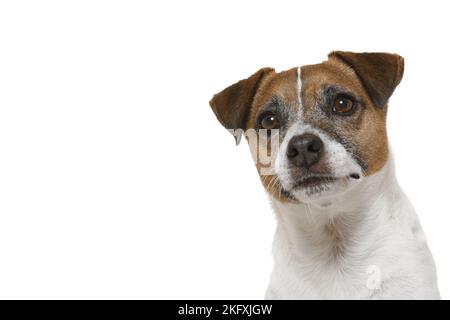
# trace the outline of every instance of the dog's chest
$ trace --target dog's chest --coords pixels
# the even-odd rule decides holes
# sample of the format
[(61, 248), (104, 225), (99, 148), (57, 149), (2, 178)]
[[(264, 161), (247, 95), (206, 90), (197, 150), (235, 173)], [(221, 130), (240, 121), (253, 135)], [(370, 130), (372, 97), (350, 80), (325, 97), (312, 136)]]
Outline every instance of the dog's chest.
[[(309, 266), (294, 264), (279, 268), (275, 268), (272, 275), (271, 285), (267, 294), (272, 294), (273, 298), (290, 299), (369, 299), (375, 292), (376, 284), (378, 280), (378, 276), (374, 270), (361, 268), (350, 270), (340, 269), (340, 266), (333, 267), (333, 263), (326, 267), (321, 266), (320, 268)], [(369, 271), (374, 273), (372, 274), (373, 280), (369, 280)]]
[(298, 242), (293, 246), (291, 241), (278, 232), (275, 238), (273, 251), (275, 264), (269, 287), (266, 293), (266, 298), (281, 299), (397, 299), (424, 299), (440, 297), (435, 282), (433, 262), (424, 238), (418, 233), (409, 237), (407, 229), (384, 225), (383, 229), (375, 228), (373, 235), (377, 236), (378, 240), (356, 237), (360, 241), (352, 240), (341, 244), (339, 238), (332, 234), (332, 238), (320, 241)]
[(292, 252), (288, 245), (277, 248), (276, 261), (272, 275), (271, 282), (268, 292), (268, 298), (272, 294), (274, 298), (293, 299), (369, 299), (380, 286), (381, 274), (378, 266), (363, 257), (357, 257), (345, 252), (336, 242), (334, 247), (323, 244), (323, 248), (314, 248), (315, 252), (307, 252), (303, 255), (299, 256)]

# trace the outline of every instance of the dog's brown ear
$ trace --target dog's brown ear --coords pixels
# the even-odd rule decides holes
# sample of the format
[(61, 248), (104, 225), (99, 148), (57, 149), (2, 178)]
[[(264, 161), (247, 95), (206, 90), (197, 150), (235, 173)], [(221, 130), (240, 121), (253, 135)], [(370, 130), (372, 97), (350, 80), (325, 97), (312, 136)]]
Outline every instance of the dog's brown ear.
[(262, 79), (269, 73), (275, 70), (271, 68), (262, 68), (248, 78), (240, 81), (228, 87), (219, 93), (215, 94), (211, 100), (210, 105), (220, 123), (234, 135), (236, 140), (236, 144), (239, 144), (242, 132), (246, 129), (245, 127), (249, 110)]
[(386, 105), (387, 101), (394, 91), (396, 87), (400, 82), (403, 76), (404, 64), (404, 59), (400, 56), (396, 54), (382, 53), (358, 53), (338, 51), (334, 51), (327, 56), (330, 58), (335, 57), (350, 66), (356, 73), (374, 103), (380, 108)]

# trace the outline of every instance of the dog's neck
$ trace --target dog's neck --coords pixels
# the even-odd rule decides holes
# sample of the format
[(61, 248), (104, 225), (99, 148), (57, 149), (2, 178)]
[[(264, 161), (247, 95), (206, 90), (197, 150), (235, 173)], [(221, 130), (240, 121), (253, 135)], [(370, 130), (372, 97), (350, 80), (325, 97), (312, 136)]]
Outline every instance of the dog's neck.
[(395, 212), (399, 201), (403, 201), (404, 196), (400, 189), (396, 180), (393, 163), (390, 159), (380, 171), (369, 177), (364, 177), (360, 183), (346, 193), (335, 198), (315, 204), (301, 204), (283, 203), (273, 200), (273, 206), (277, 216), (278, 224), (277, 237), (276, 241), (283, 241), (288, 245), (283, 246), (289, 253), (304, 259), (320, 256), (332, 257), (341, 256), (345, 253), (350, 253), (356, 249), (361, 250), (370, 250), (370, 245), (377, 241), (377, 233), (385, 221), (389, 220)]

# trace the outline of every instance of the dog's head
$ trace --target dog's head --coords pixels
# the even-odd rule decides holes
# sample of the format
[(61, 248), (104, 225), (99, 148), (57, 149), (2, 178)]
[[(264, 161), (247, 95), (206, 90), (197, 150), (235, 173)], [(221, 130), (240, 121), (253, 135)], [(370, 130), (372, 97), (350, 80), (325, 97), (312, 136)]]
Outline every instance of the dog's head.
[(210, 104), (218, 119), (224, 127), (231, 130), (238, 143), (243, 132), (248, 141), (263, 183), (267, 191), (278, 200), (309, 203), (332, 198), (347, 191), (364, 179), (380, 170), (388, 160), (388, 146), (386, 130), (387, 101), (403, 76), (403, 58), (395, 54), (381, 53), (357, 53), (336, 51), (328, 54), (328, 60), (319, 64), (303, 66), (278, 73), (269, 67), (261, 69), (251, 76), (232, 85), (214, 96)]

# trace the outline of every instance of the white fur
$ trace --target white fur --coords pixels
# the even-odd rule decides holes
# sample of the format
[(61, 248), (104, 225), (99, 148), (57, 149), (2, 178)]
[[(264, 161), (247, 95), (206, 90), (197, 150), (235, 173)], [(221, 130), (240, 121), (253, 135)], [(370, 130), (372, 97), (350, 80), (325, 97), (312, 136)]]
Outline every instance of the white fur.
[(324, 158), (334, 177), (339, 178), (337, 182), (324, 186), (328, 189), (313, 195), (306, 195), (306, 189), (296, 190), (291, 193), (299, 200), (306, 203), (313, 201), (329, 202), (329, 198), (348, 190), (354, 185), (359, 183), (359, 180), (349, 179), (349, 175), (355, 173), (362, 176), (362, 171), (360, 167), (353, 158), (341, 144), (332, 139), (325, 133), (320, 130), (309, 125), (298, 122), (289, 128), (280, 146), (275, 159), (274, 170), (285, 190), (291, 190), (292, 185), (295, 181), (292, 180), (289, 167), (289, 162), (286, 156), (286, 152), (288, 144), (292, 137), (296, 135), (300, 135), (306, 133), (311, 133), (320, 137), (324, 144)]
[[(400, 188), (396, 180), (393, 161), (391, 154), (383, 169), (368, 177), (364, 177), (361, 169), (352, 156), (344, 147), (319, 129), (303, 123), (301, 101), (299, 96), (299, 119), (288, 131), (283, 140), (277, 153), (274, 169), (283, 187), (289, 191), (293, 183), (285, 155), (288, 142), (295, 134), (312, 133), (320, 137), (324, 143), (324, 156), (333, 176), (339, 178), (336, 182), (331, 183), (322, 191), (311, 196), (302, 191), (290, 192), (302, 203), (296, 204), (280, 202), (271, 196), (271, 200), (278, 222), (273, 246), (274, 266), (269, 287), (266, 293), (266, 299), (439, 299), (435, 267), (426, 239), (412, 205)], [(300, 94), (301, 90), (300, 69), (299, 67), (297, 86)], [(360, 174), (360, 179), (348, 178), (351, 173)]]
[(303, 109), (301, 95), (302, 86), (301, 77), (301, 67), (298, 67), (297, 70), (297, 94), (298, 112), (298, 122), (301, 123), (302, 123), (302, 117)]
[(358, 186), (347, 192), (338, 196), (325, 206), (315, 204), (290, 204), (271, 199), (278, 222), (273, 246), (274, 266), (269, 287), (266, 293), (266, 299), (439, 299), (434, 262), (427, 245), (426, 239), (413, 208), (396, 181), (392, 160), (390, 160), (383, 169), (371, 176), (363, 179)]

